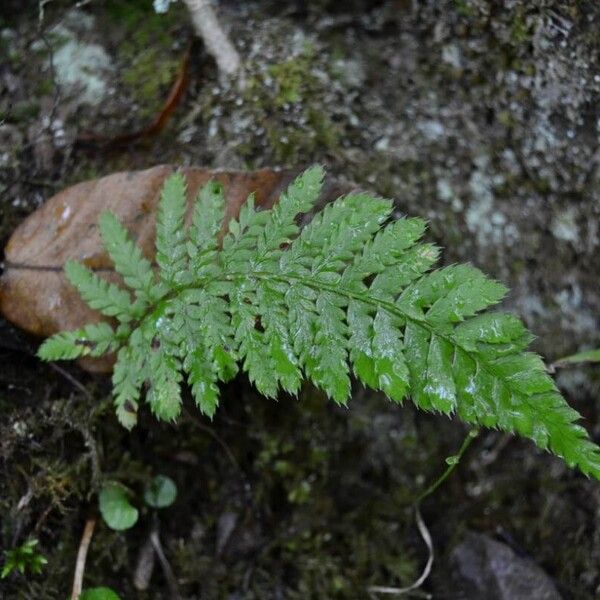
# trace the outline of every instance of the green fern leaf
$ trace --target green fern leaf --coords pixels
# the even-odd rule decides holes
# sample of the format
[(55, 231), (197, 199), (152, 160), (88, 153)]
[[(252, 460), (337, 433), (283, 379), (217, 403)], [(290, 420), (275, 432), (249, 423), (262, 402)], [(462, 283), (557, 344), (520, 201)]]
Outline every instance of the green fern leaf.
[(118, 420), (125, 428), (130, 429), (137, 423), (137, 415), (141, 390), (144, 380), (144, 358), (139, 348), (134, 342), (138, 336), (135, 331), (128, 346), (121, 347), (117, 355), (117, 361), (114, 367), (112, 376), (114, 403)]
[(294, 181), (282, 195), (279, 201), (272, 210), (268, 211), (269, 218), (259, 232), (257, 243), (258, 258), (255, 262), (257, 267), (273, 252), (281, 249), (283, 245), (291, 241), (299, 233), (299, 227), (296, 221), (299, 214), (306, 213), (312, 210), (318, 199), (324, 176), (324, 170), (319, 166), (315, 166), (308, 169), (298, 177)]
[(212, 418), (217, 408), (219, 399), (218, 376), (213, 363), (208, 356), (208, 349), (198, 344), (193, 351), (187, 354), (184, 360), (183, 367), (188, 374), (188, 383), (190, 384), (193, 396), (196, 403), (201, 412), (210, 418)]
[(467, 422), (521, 434), (589, 474), (600, 479), (600, 451), (577, 422), (580, 416), (565, 403), (538, 356), (525, 351), (533, 337), (516, 317), (501, 312), (483, 312), (501, 301), (507, 290), (470, 265), (454, 265), (433, 271), (439, 249), (420, 240), (426, 228), (422, 219), (391, 219), (392, 202), (363, 193), (340, 198), (320, 212), (301, 230), (298, 224), (299, 216), (315, 207), (323, 177), (322, 168), (312, 167), (295, 180), (272, 210), (257, 210), (252, 195), (241, 209), (239, 218), (231, 221), (220, 248), (219, 239), (225, 210), (222, 186), (210, 181), (199, 193), (188, 234), (184, 234), (185, 182), (179, 173), (165, 182), (157, 223), (158, 284), (151, 267), (113, 215), (104, 215), (101, 220), (103, 239), (119, 273), (137, 299), (135, 310), (126, 305), (129, 293), (102, 280), (83, 267), (68, 264), (68, 275), (91, 307), (124, 322), (116, 332), (104, 323), (56, 335), (42, 344), (39, 353), (43, 359), (72, 358), (119, 350), (112, 381), (119, 420), (128, 428), (135, 424), (143, 386), (150, 409), (161, 420), (175, 420), (181, 409), (181, 385), (184, 373), (200, 411), (212, 418), (219, 401), (219, 382), (233, 378), (240, 365), (260, 392), (274, 398), (280, 389), (295, 394), (306, 377), (339, 404), (346, 404), (351, 394), (351, 373), (366, 386), (380, 390), (396, 403), (410, 397), (419, 409), (457, 415)]
[(158, 210), (156, 230), (156, 260), (159, 267), (159, 272), (161, 279), (167, 286), (180, 283), (186, 273), (187, 263), (186, 236), (184, 230), (184, 220), (187, 206), (186, 195), (186, 184), (183, 174), (177, 172), (167, 179), (161, 193), (161, 198)]
[(225, 200), (222, 186), (218, 182), (210, 181), (199, 192), (194, 208), (192, 222), (189, 232), (189, 240), (187, 244), (188, 255), (192, 261), (191, 270), (196, 277), (208, 275), (217, 268), (216, 259), (218, 244), (218, 236), (223, 225)]
[(59, 333), (45, 340), (38, 350), (38, 356), (42, 359), (48, 361), (74, 359), (87, 356), (98, 357), (115, 349), (121, 343), (109, 323), (100, 322), (87, 325), (78, 330)]
[(126, 285), (133, 290), (143, 307), (156, 301), (161, 297), (163, 290), (156, 284), (150, 261), (143, 256), (141, 250), (129, 237), (128, 232), (118, 220), (114, 214), (107, 212), (100, 215), (100, 228), (103, 241), (106, 249), (115, 266), (116, 271), (122, 275)]
[(183, 361), (183, 368), (189, 374), (188, 378), (196, 404), (205, 415), (212, 417), (217, 407), (219, 394), (217, 384), (219, 380), (228, 381), (237, 374), (237, 363), (232, 351), (234, 344), (234, 333), (230, 321), (227, 304), (223, 299), (204, 290), (189, 290), (179, 302), (173, 302), (174, 313), (182, 315), (182, 326), (178, 329), (179, 333), (178, 343), (181, 349), (180, 355)]
[(92, 308), (109, 317), (115, 317), (122, 322), (128, 322), (142, 315), (138, 307), (132, 305), (131, 295), (121, 288), (101, 278), (82, 264), (72, 260), (65, 263), (65, 274), (70, 283), (74, 286), (87, 304)]

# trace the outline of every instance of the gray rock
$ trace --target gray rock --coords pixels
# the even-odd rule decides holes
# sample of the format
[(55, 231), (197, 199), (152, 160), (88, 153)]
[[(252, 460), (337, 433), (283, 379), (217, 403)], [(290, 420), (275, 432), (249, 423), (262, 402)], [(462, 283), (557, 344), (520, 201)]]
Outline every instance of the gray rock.
[(482, 534), (469, 532), (461, 543), (454, 548), (450, 556), (457, 588), (455, 597), (475, 600), (562, 600), (554, 584), (545, 572), (532, 561), (519, 556), (509, 547)]

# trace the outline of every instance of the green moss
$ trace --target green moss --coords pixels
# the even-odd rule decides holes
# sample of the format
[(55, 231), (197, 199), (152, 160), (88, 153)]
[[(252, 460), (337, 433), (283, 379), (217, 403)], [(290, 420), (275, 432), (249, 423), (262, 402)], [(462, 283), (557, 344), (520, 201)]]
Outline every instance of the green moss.
[(297, 103), (302, 102), (306, 95), (307, 91), (315, 85), (315, 78), (311, 71), (314, 59), (314, 49), (309, 44), (299, 56), (277, 64), (271, 65), (267, 70), (269, 75), (273, 77), (275, 93), (274, 102), (275, 105), (281, 107), (288, 103)]
[(146, 116), (154, 114), (164, 101), (165, 91), (173, 81), (176, 75), (179, 62), (177, 58), (169, 56), (164, 49), (157, 48), (153, 46), (148, 47), (144, 50), (139, 50), (140, 46), (134, 42), (124, 45), (122, 51), (123, 55), (129, 55), (131, 60), (128, 67), (122, 71), (122, 81), (131, 93), (140, 104), (140, 114)]
[(140, 25), (144, 28), (146, 23), (151, 22), (153, 28), (160, 28), (160, 23), (165, 24), (169, 18), (169, 14), (176, 10), (175, 6), (165, 15), (161, 15), (156, 13), (153, 8), (153, 0), (107, 0), (104, 4), (107, 16), (116, 24), (123, 26), (130, 30), (140, 29)]
[(23, 100), (25, 101), (20, 101), (11, 106), (5, 111), (0, 111), (0, 121), (5, 121), (15, 123), (17, 123), (34, 119), (39, 115), (40, 107), (39, 102), (35, 101)]
[(454, 4), (456, 12), (461, 16), (469, 18), (474, 16), (476, 11), (471, 2), (471, 0), (455, 0)]
[(519, 46), (528, 42), (531, 40), (532, 33), (523, 16), (522, 12), (518, 9), (513, 19), (511, 27), (511, 38), (514, 43)]
[(512, 113), (508, 110), (503, 110), (498, 113), (497, 118), (498, 122), (503, 126), (507, 128), (511, 128), (515, 126), (516, 122), (514, 117)]
[(40, 96), (49, 95), (53, 93), (55, 88), (54, 82), (50, 79), (43, 79), (37, 84), (35, 92), (36, 96)]
[(268, 66), (264, 72), (258, 72), (250, 77), (244, 93), (244, 99), (247, 105), (252, 107), (254, 121), (262, 124), (275, 161), (279, 163), (294, 164), (305, 162), (307, 158), (316, 152), (333, 151), (338, 147), (341, 133), (340, 128), (332, 119), (322, 98), (327, 94), (328, 77), (333, 77), (329, 71), (325, 77), (319, 77), (316, 73), (318, 68), (322, 69), (324, 65), (318, 64), (316, 52), (309, 44), (298, 56)]
[(115, 0), (108, 3), (107, 14), (124, 29), (124, 41), (118, 46), (117, 59), (121, 66), (120, 73), (121, 84), (125, 93), (134, 99), (139, 106), (138, 113), (141, 117), (147, 118), (156, 114), (164, 102), (166, 93), (175, 78), (181, 59), (181, 52), (173, 53), (172, 48), (174, 39), (173, 32), (183, 20), (181, 7), (174, 6), (167, 14), (156, 14), (152, 7), (152, 2), (147, 0), (137, 0), (133, 2), (119, 2)]

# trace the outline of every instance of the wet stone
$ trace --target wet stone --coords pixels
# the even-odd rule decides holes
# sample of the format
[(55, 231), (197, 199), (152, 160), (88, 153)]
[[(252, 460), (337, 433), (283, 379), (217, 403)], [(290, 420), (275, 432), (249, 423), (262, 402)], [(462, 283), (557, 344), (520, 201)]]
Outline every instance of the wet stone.
[(546, 573), (530, 559), (519, 556), (508, 546), (482, 534), (469, 532), (462, 541), (452, 550), (450, 558), (454, 568), (453, 574), (456, 584), (455, 594), (452, 598), (470, 600), (561, 600), (561, 597), (552, 581)]

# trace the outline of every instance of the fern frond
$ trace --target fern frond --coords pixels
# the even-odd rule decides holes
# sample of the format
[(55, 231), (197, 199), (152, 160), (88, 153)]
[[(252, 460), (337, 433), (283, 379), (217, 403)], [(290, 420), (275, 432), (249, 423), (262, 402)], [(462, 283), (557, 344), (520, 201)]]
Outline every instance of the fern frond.
[(174, 421), (179, 415), (182, 403), (179, 384), (181, 380), (180, 367), (177, 361), (167, 354), (157, 353), (155, 357), (150, 364), (155, 367), (150, 377), (149, 389), (147, 395), (147, 400), (152, 411), (159, 420), (170, 421)]
[(144, 307), (158, 300), (164, 291), (156, 285), (155, 278), (150, 261), (144, 257), (139, 247), (131, 240), (127, 231), (113, 213), (106, 212), (101, 215), (99, 223), (102, 237), (106, 249), (115, 266), (116, 271), (122, 276), (126, 285), (134, 291), (135, 295)]
[(125, 323), (142, 315), (139, 308), (133, 305), (130, 294), (123, 289), (103, 279), (80, 263), (70, 260), (65, 265), (65, 274), (70, 283), (75, 287), (83, 299), (92, 309), (97, 310), (108, 317), (115, 317), (120, 321)]
[(269, 217), (265, 225), (260, 232), (257, 242), (258, 258), (264, 258), (267, 254), (280, 249), (297, 235), (299, 230), (297, 219), (298, 215), (310, 212), (313, 208), (319, 196), (325, 171), (319, 166), (313, 166), (298, 176), (282, 195), (277, 204), (267, 213)]
[(162, 190), (158, 209), (156, 229), (156, 260), (159, 267), (160, 278), (167, 286), (180, 283), (186, 273), (187, 265), (186, 236), (184, 230), (184, 220), (187, 206), (186, 197), (186, 182), (182, 173), (177, 172), (167, 179)]
[(208, 349), (198, 344), (193, 351), (187, 354), (183, 363), (183, 367), (188, 374), (188, 381), (196, 404), (201, 412), (210, 418), (212, 418), (217, 408), (219, 399), (218, 376), (213, 363), (210, 359)]
[(174, 302), (174, 313), (182, 315), (182, 325), (179, 329), (178, 343), (181, 349), (180, 355), (183, 361), (183, 368), (187, 374), (195, 401), (203, 414), (212, 417), (217, 407), (219, 394), (218, 381), (229, 381), (237, 372), (237, 362), (233, 353), (234, 343), (234, 332), (230, 320), (227, 304), (223, 298), (210, 294), (208, 290), (192, 290), (185, 294), (180, 302)]
[[(579, 415), (565, 403), (538, 356), (525, 351), (533, 337), (516, 317), (499, 312), (485, 312), (503, 299), (507, 289), (470, 265), (454, 265), (433, 271), (439, 249), (421, 241), (426, 226), (422, 219), (406, 218), (391, 220), (392, 202), (366, 194), (349, 194), (324, 208), (300, 231), (297, 217), (313, 208), (319, 195), (324, 171), (314, 166), (294, 181), (272, 210), (258, 210), (251, 195), (236, 220), (232, 220), (219, 250), (219, 239), (224, 211), (223, 189), (212, 181), (200, 191), (187, 236), (183, 232), (185, 181), (178, 173), (165, 182), (157, 224), (157, 259), (161, 284), (157, 284), (151, 267), (113, 215), (102, 216), (102, 235), (117, 269), (136, 296), (143, 312), (132, 332), (112, 335), (112, 329), (93, 330), (56, 334), (42, 345), (39, 355), (46, 359), (71, 358), (120, 348), (113, 378), (118, 417), (127, 428), (134, 424), (143, 386), (147, 388), (146, 399), (155, 415), (162, 420), (175, 420), (181, 408), (180, 386), (185, 373), (199, 410), (211, 418), (219, 402), (219, 382), (232, 378), (240, 365), (260, 392), (274, 398), (280, 389), (295, 394), (306, 377), (339, 404), (347, 404), (351, 389), (351, 373), (366, 386), (381, 391), (398, 404), (408, 397), (422, 410), (458, 415), (466, 422), (518, 433), (600, 479), (600, 451), (577, 422)], [(69, 265), (70, 277), (90, 305), (125, 322), (129, 319), (123, 291), (100, 280), (83, 268)]]
[(79, 330), (61, 332), (44, 340), (38, 351), (38, 356), (42, 359), (48, 361), (74, 359), (87, 356), (98, 357), (115, 350), (122, 343), (109, 323), (102, 322), (88, 324)]
[(143, 380), (141, 366), (142, 360), (141, 356), (137, 353), (134, 346), (130, 345), (121, 348), (118, 353), (112, 376), (114, 403), (118, 420), (125, 428), (130, 429), (137, 423), (137, 413)]
[(194, 208), (192, 222), (189, 232), (189, 240), (187, 244), (188, 255), (191, 260), (191, 273), (193, 277), (208, 276), (216, 267), (215, 260), (218, 247), (218, 236), (222, 228), (225, 212), (225, 202), (223, 188), (218, 182), (210, 181), (199, 192)]
[(362, 194), (343, 197), (326, 206), (301, 232), (281, 258), (281, 270), (285, 273), (304, 276), (309, 275), (322, 281), (335, 282), (339, 280), (340, 272), (354, 256), (381, 226), (391, 213), (392, 202)]

